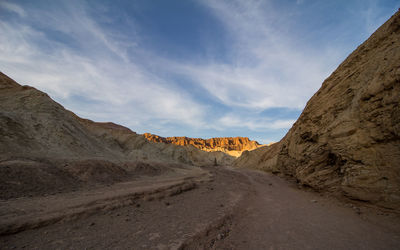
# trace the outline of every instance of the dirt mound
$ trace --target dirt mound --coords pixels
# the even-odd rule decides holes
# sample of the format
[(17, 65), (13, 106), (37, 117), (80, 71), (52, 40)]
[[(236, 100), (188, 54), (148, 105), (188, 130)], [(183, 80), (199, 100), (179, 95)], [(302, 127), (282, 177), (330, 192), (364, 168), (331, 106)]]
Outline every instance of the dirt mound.
[(87, 183), (113, 183), (121, 181), (130, 177), (128, 171), (123, 168), (119, 165), (112, 162), (101, 160), (85, 160), (81, 161), (77, 161), (65, 164), (63, 170), (67, 172), (72, 176), (80, 181)]
[(175, 169), (182, 169), (186, 168), (186, 166), (182, 164), (176, 163), (172, 163), (166, 164), (168, 163), (154, 162), (149, 162), (137, 161), (139, 162), (126, 163), (124, 164), (124, 168), (135, 175), (146, 176), (155, 176), (163, 174), (173, 173)]
[(126, 170), (114, 163), (102, 160), (88, 160), (71, 162), (59, 161), (48, 161), (44, 160), (40, 161), (26, 160), (12, 160), (8, 161), (4, 161), (0, 163), (0, 191), (1, 189), (0, 199), (5, 199), (45, 195), (68, 192), (84, 188), (89, 188), (98, 185), (107, 185), (126, 180), (130, 178), (134, 173)]
[(400, 12), (397, 12), (366, 41), (355, 50), (324, 82), (319, 90), (309, 101), (300, 117), (287, 134), (279, 143), (244, 155), (235, 162), (235, 166), (258, 168), (270, 171), (278, 172), (294, 177), (302, 184), (321, 190), (342, 194), (354, 199), (366, 201), (386, 207), (400, 209), (400, 97)]
[(25, 160), (16, 160), (12, 161), (0, 162), (0, 199), (8, 199), (26, 196), (27, 197), (71, 191), (82, 187), (82, 183), (67, 172), (48, 163)]
[(11, 198), (41, 196), (74, 191), (83, 189), (87, 190), (96, 187), (110, 185), (121, 182), (149, 177), (163, 176), (177, 172), (180, 170), (191, 169), (192, 167), (186, 165), (175, 163), (147, 162), (135, 161), (137, 162), (126, 162), (118, 164), (110, 161), (94, 159), (78, 160), (79, 161), (35, 159), (37, 160), (18, 159), (0, 162), (0, 199), (6, 200)]

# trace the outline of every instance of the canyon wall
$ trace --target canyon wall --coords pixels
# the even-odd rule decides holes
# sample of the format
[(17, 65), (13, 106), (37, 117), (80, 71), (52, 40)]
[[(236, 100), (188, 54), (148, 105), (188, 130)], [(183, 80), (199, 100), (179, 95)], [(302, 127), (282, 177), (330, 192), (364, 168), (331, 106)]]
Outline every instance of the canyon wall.
[(245, 153), (235, 161), (234, 166), (255, 168), (291, 176), (301, 184), (318, 190), (331, 192), (354, 199), (366, 201), (389, 208), (400, 209), (400, 51), (400, 12), (397, 12), (366, 41), (361, 45), (323, 82), (322, 86), (308, 102), (302, 113), (297, 121), (281, 141), (271, 146)]
[(257, 141), (253, 141), (246, 137), (223, 137), (207, 139), (196, 138), (180, 137), (163, 137), (155, 135), (148, 133), (144, 133), (144, 137), (153, 142), (158, 142), (178, 145), (183, 146), (191, 145), (195, 147), (204, 151), (211, 152), (218, 151), (223, 152), (236, 157), (240, 156), (243, 151), (248, 150), (252, 150), (263, 146), (258, 143)]

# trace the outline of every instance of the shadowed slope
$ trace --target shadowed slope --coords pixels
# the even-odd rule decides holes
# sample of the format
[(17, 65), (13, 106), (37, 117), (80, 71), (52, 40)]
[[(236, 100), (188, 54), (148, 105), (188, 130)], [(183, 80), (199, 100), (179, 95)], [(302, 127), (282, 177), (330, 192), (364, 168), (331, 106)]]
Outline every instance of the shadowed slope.
[(400, 209), (400, 110), (399, 106), (400, 94), (400, 12), (397, 12), (366, 41), (355, 50), (324, 82), (319, 90), (309, 101), (300, 117), (283, 139), (275, 145), (245, 154), (235, 162), (235, 166), (257, 168), (293, 176), (301, 183), (319, 190), (324, 190), (346, 195), (351, 198), (367, 201), (387, 207)]
[[(89, 183), (111, 183), (124, 180), (137, 174), (136, 168), (145, 166), (160, 174), (167, 172), (181, 164), (194, 165), (213, 165), (216, 158), (219, 164), (229, 164), (233, 159), (221, 152), (208, 153), (192, 147), (184, 147), (175, 145), (154, 143), (148, 141), (143, 137), (122, 126), (111, 123), (98, 123), (80, 118), (51, 99), (48, 95), (29, 86), (22, 86), (0, 72), (0, 176), (1, 182), (0, 186), (2, 197), (7, 198), (23, 195), (36, 195), (60, 187), (68, 191)], [(143, 166), (142, 162), (151, 163)]]

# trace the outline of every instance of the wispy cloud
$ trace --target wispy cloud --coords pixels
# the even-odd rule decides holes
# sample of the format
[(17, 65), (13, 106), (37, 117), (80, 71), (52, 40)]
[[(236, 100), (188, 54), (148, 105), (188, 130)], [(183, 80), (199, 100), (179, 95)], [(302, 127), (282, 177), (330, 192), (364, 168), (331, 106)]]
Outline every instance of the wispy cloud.
[(260, 117), (250, 117), (242, 116), (235, 114), (228, 114), (218, 119), (218, 124), (222, 127), (227, 128), (225, 127), (242, 128), (249, 128), (255, 131), (261, 130), (262, 131), (268, 129), (288, 129), (292, 126), (295, 121), (294, 119), (289, 119), (285, 120), (268, 118)]
[[(45, 3), (14, 2), (2, 0), (0, 4), (0, 12), (8, 14), (0, 16), (0, 70), (22, 83), (32, 85), (44, 91), (70, 109), (82, 116), (101, 121), (114, 121), (143, 132), (168, 131), (169, 135), (184, 135), (184, 131), (206, 131), (201, 135), (207, 137), (210, 131), (221, 136), (233, 134), (238, 135), (257, 134), (258, 138), (280, 138), (293, 123), (298, 112), (292, 112), (290, 117), (274, 116), (265, 110), (301, 110), (311, 96), (320, 86), (322, 82), (355, 45), (344, 42), (339, 46), (322, 46), (316, 41), (305, 40), (298, 34), (311, 32), (316, 28), (329, 29), (324, 26), (301, 26), (305, 31), (297, 32), (295, 16), (291, 8), (277, 8), (277, 3), (304, 9), (311, 7), (329, 11), (327, 2), (295, 1), (289, 4), (281, 1), (241, 0), (199, 0), (193, 5), (200, 6), (223, 28), (221, 38), (203, 36), (205, 46), (213, 47), (213, 41), (225, 39), (223, 45), (225, 56), (220, 56), (214, 47), (203, 51), (212, 51), (213, 55), (198, 55), (179, 58), (158, 53), (142, 42), (143, 37), (152, 40), (151, 35), (131, 16), (122, 15), (112, 16), (106, 3), (89, 6), (84, 1), (51, 1)], [(371, 0), (365, 9), (354, 8), (351, 17), (361, 15), (369, 32), (373, 30), (388, 16), (379, 12), (379, 2)], [(342, 24), (335, 32), (340, 34), (346, 26)], [(345, 29), (350, 36), (353, 31)]]
[(334, 67), (333, 60), (326, 60), (327, 56), (331, 56), (331, 51), (322, 51), (316, 56), (311, 55), (306, 51), (298, 50), (302, 45), (297, 43), (283, 28), (288, 26), (285, 20), (287, 16), (278, 17), (273, 8), (266, 1), (201, 1), (224, 25), (231, 38), (230, 45), (230, 50), (232, 61), (227, 63), (219, 63), (215, 61), (207, 61), (203, 63), (187, 63), (175, 65), (174, 71), (184, 74), (197, 84), (202, 86), (212, 95), (225, 105), (261, 110), (273, 107), (285, 107), (302, 109), (305, 103), (318, 88)]
[[(42, 28), (59, 31), (77, 44), (79, 48), (72, 48), (68, 45), (53, 40), (40, 30), (27, 24), (23, 18), (21, 22), (7, 22), (3, 20), (0, 23), (0, 63), (5, 73), (9, 74), (22, 83), (36, 86), (80, 114), (101, 120), (110, 118), (120, 113), (121, 117), (113, 117), (118, 121), (123, 121), (125, 125), (136, 125), (140, 122), (142, 127), (150, 121), (165, 122), (171, 121), (192, 126), (203, 126), (204, 109), (202, 105), (192, 101), (188, 93), (168, 85), (166, 81), (148, 72), (139, 64), (129, 59), (127, 55), (127, 49), (135, 45), (130, 44), (122, 46), (119, 41), (115, 41), (107, 31), (102, 29), (86, 14), (84, 5), (76, 6), (67, 6), (60, 11), (56, 9), (52, 12), (40, 10), (30, 10), (29, 14), (30, 22), (37, 21)], [(22, 9), (16, 5), (10, 5), (18, 10)], [(48, 24), (39, 23), (46, 19)]]
[(19, 5), (8, 2), (2, 1), (0, 3), (0, 8), (3, 8), (7, 10), (17, 14), (21, 17), (25, 17), (26, 15), (25, 11)]

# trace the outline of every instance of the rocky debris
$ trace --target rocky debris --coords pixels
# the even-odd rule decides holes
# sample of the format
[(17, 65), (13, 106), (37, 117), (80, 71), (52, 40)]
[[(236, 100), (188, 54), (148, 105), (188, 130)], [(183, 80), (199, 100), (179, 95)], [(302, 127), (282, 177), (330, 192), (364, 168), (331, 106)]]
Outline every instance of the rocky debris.
[(220, 151), (236, 157), (240, 155), (243, 151), (248, 150), (253, 150), (260, 147), (265, 145), (260, 145), (257, 141), (253, 141), (246, 137), (223, 137), (207, 139), (196, 138), (180, 137), (162, 137), (154, 134), (146, 133), (142, 135), (150, 141), (154, 142), (158, 142), (183, 146), (191, 145), (201, 150), (210, 152), (215, 151)]
[(400, 12), (397, 12), (366, 41), (361, 45), (323, 82), (322, 86), (308, 102), (303, 112), (297, 121), (282, 140), (278, 143), (246, 153), (236, 160), (234, 165), (238, 167), (250, 167), (291, 176), (303, 185), (322, 191), (327, 191), (354, 199), (370, 202), (377, 205), (394, 209), (400, 209), (400, 58)]

